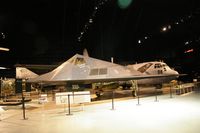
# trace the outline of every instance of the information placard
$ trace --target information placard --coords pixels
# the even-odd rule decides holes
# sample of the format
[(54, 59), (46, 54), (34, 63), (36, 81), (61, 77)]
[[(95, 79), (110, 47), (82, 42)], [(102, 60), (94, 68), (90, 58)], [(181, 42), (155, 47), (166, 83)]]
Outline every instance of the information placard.
[(55, 94), (56, 100), (56, 104), (68, 104), (68, 95), (70, 95), (70, 104), (75, 104), (84, 103), (91, 102), (90, 91), (82, 91), (78, 92), (67, 92), (57, 93)]
[(39, 99), (39, 103), (42, 104), (48, 102), (47, 95), (48, 94), (41, 94)]
[(91, 102), (90, 92), (88, 91), (79, 91), (81, 92), (77, 92), (73, 93), (76, 95), (73, 96), (74, 100), (73, 98), (74, 101), (73, 102), (74, 104), (85, 103)]
[(72, 94), (72, 92), (63, 92), (61, 93), (56, 93), (55, 96), (56, 100), (56, 104), (68, 104), (68, 95), (70, 95), (70, 103), (72, 104), (73, 99)]

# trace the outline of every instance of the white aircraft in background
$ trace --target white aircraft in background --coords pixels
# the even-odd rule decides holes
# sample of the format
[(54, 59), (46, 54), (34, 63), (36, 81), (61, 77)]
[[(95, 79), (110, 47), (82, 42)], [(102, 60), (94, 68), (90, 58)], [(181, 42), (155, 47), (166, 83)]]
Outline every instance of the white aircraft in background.
[[(153, 85), (157, 89), (161, 89), (163, 83), (171, 83), (169, 82), (178, 78), (179, 74), (178, 72), (171, 68), (165, 63), (163, 62), (154, 61), (152, 62), (146, 62), (135, 64), (130, 65), (126, 66), (130, 71), (136, 71), (140, 73), (138, 74), (144, 75), (142, 74), (149, 75), (158, 75), (156, 76), (163, 75), (178, 75), (176, 76), (168, 76), (164, 77), (152, 78), (138, 79), (137, 82), (137, 86), (138, 84), (140, 88), (143, 85), (147, 86), (151, 86)], [(135, 86), (135, 82), (134, 82), (131, 80), (127, 81), (125, 81), (113, 82), (110, 84), (97, 84), (100, 91), (98, 93), (98, 91), (96, 92), (98, 96), (102, 95), (103, 91), (107, 90), (110, 88), (112, 88), (111, 86), (115, 87), (116, 89), (119, 85), (120, 86), (124, 89), (129, 89), (134, 86)], [(133, 95), (137, 95), (135, 91), (135, 94), (133, 91)], [(106, 89), (107, 87), (108, 89)]]
[(130, 65), (127, 66), (128, 69), (136, 71), (134, 70), (136, 70), (142, 74), (151, 75), (177, 75), (177, 76), (162, 77), (156, 78), (144, 79), (140, 79), (136, 82), (139, 84), (145, 84), (149, 85), (151, 84), (156, 85), (157, 89), (162, 88), (162, 84), (164, 83), (168, 83), (173, 80), (174, 80), (178, 77), (179, 73), (173, 69), (169, 67), (166, 63), (162, 62), (155, 61), (151, 62), (147, 62), (141, 63)]
[(16, 67), (16, 79), (26, 79), (35, 78), (39, 76), (39, 75), (24, 67)]

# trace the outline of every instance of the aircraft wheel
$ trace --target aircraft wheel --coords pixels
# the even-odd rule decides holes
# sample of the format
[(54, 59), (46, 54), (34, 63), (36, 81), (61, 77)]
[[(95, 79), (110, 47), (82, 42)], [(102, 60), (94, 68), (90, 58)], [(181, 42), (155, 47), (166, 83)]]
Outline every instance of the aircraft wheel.
[(96, 91), (95, 93), (97, 97), (99, 97), (104, 94), (100, 91)]

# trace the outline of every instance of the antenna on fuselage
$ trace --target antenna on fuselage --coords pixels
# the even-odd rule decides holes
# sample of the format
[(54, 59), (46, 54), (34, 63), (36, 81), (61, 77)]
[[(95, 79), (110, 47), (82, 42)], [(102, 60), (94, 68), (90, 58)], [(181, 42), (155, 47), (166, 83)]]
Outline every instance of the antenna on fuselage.
[(114, 63), (114, 57), (111, 57), (111, 63)]
[(87, 50), (86, 47), (83, 51), (83, 56), (88, 57), (89, 57), (89, 55)]

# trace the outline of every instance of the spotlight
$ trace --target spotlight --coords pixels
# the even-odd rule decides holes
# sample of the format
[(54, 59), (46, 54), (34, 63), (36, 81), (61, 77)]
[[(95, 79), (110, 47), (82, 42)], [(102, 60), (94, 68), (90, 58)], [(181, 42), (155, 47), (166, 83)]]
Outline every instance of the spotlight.
[(167, 27), (163, 27), (162, 30), (163, 32), (167, 31)]

